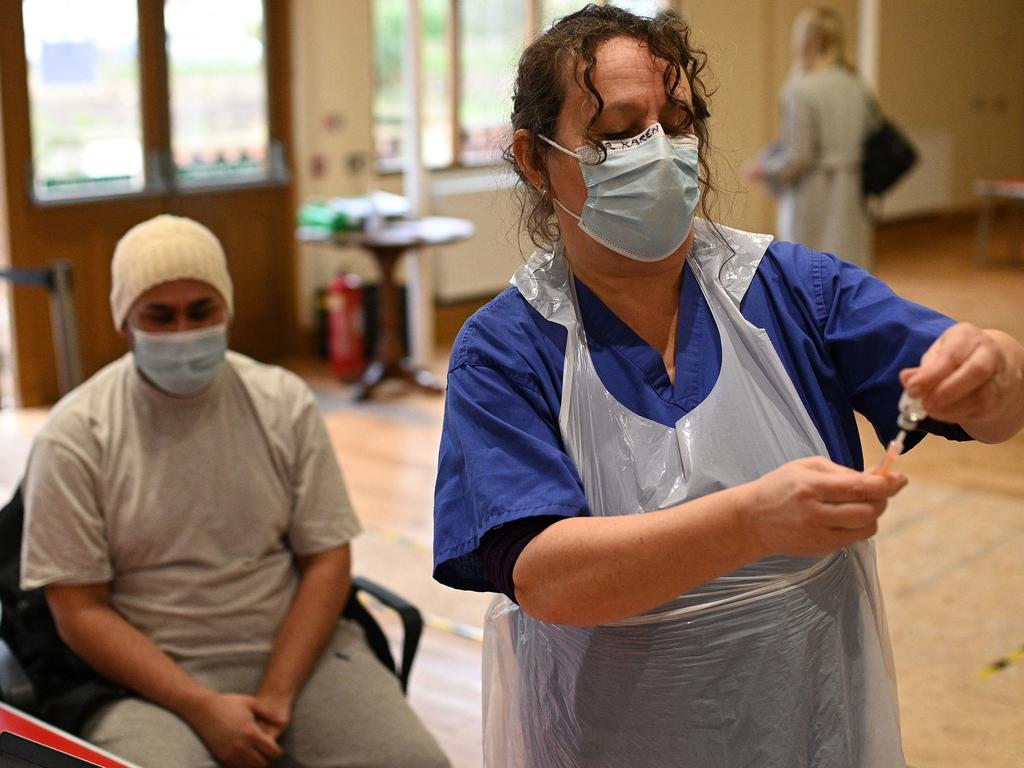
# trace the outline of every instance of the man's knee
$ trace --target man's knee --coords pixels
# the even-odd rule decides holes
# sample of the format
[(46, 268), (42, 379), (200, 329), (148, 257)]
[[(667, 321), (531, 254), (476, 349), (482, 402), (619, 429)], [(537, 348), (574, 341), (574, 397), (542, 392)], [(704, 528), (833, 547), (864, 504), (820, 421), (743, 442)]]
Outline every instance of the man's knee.
[(149, 768), (218, 768), (216, 763), (197, 734), (182, 720), (172, 712), (138, 698), (131, 697), (108, 704), (91, 717), (82, 730), (82, 737), (87, 741), (132, 763)]
[(394, 675), (385, 669), (371, 653), (360, 628), (343, 624), (335, 634), (330, 645), (298, 699), (284, 749), (301, 764), (321, 768), (336, 768), (347, 765), (447, 768), (449, 762), (433, 737), (410, 706), (403, 694)]

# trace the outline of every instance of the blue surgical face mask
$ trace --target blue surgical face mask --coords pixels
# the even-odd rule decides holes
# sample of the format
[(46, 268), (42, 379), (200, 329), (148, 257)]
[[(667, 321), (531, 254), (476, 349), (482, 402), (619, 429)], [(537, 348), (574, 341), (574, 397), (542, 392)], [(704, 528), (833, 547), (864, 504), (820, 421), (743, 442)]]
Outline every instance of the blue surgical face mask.
[(544, 136), (539, 137), (557, 149), (579, 161), (587, 190), (587, 197), (580, 216), (568, 210), (559, 200), (554, 202), (579, 222), (579, 227), (596, 241), (621, 254), (637, 261), (654, 262), (662, 260), (678, 249), (689, 235), (700, 196), (699, 186), (698, 141), (695, 136), (668, 137), (659, 123), (655, 123), (633, 138), (602, 142), (608, 154), (602, 163), (596, 149), (586, 145), (572, 152)]
[(227, 345), (226, 322), (218, 325), (189, 331), (157, 333), (144, 332), (133, 327), (131, 331), (134, 340), (133, 351), (136, 366), (152, 383), (165, 392), (177, 396), (187, 396), (197, 394), (208, 386), (224, 361)]

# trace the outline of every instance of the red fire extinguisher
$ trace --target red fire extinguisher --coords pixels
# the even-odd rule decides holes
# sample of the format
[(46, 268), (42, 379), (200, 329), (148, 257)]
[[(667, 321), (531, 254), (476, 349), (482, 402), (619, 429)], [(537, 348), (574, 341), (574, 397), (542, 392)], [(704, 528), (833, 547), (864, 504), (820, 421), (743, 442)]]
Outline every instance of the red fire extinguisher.
[(342, 378), (353, 378), (361, 374), (366, 365), (363, 293), (360, 280), (357, 276), (349, 273), (341, 272), (329, 283), (327, 294), (328, 344), (330, 361), (334, 374)]

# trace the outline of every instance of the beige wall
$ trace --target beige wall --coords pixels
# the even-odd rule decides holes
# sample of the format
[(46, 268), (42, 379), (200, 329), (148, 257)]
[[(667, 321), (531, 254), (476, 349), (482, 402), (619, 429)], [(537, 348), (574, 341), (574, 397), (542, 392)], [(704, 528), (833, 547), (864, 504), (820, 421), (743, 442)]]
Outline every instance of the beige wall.
[[(929, 158), (893, 200), (892, 210), (914, 212), (930, 197), (932, 207), (957, 208), (972, 204), (971, 183), (975, 176), (1024, 172), (1024, 0), (879, 0), (879, 88), (884, 109), (920, 143)], [(712, 101), (712, 135), (717, 179), (721, 188), (717, 217), (726, 224), (763, 231), (774, 229), (774, 202), (763, 189), (747, 187), (740, 167), (778, 133), (777, 98), (790, 64), (790, 27), (797, 12), (808, 4), (799, 0), (682, 0), (679, 7), (694, 26), (694, 40), (709, 53), (710, 84), (718, 90)], [(400, 177), (379, 178), (371, 169), (371, 103), (372, 95), (371, 0), (298, 0), (292, 4), (295, 16), (296, 173), (300, 198), (360, 194), (375, 188), (401, 191)], [(501, 290), (521, 257), (508, 194), (500, 173), (437, 172), (432, 178), (434, 212), (471, 218), (479, 230), (475, 240), (435, 252), (437, 296), (444, 302)], [(305, 248), (301, 272), (299, 305), (306, 323), (312, 321), (312, 288), (325, 282), (340, 263), (371, 276), (372, 268), (363, 255), (324, 248)], [(858, 0), (825, 0), (845, 17), (851, 60), (856, 50)], [(323, 157), (325, 175), (314, 179), (309, 170), (315, 154)], [(348, 167), (351, 160), (364, 162), (361, 170)], [(339, 117), (336, 128), (324, 122)]]
[(771, 214), (768, 197), (758, 190), (751, 190), (742, 178), (741, 165), (754, 157), (772, 134), (776, 100), (772, 87), (774, 71), (774, 54), (768, 31), (772, 14), (767, 0), (751, 0), (747, 3), (710, 0), (689, 0), (684, 5), (684, 14), (693, 26), (693, 43), (707, 52), (708, 66), (704, 84), (715, 93), (711, 99), (711, 153), (714, 177), (721, 190), (714, 217), (726, 224), (768, 232)]
[(935, 182), (949, 184), (948, 207), (954, 209), (973, 206), (972, 182), (979, 177), (1024, 173), (1024, 3), (1019, 0), (883, 0), (880, 5), (879, 95), (883, 110), (912, 135), (919, 135), (949, 150), (949, 166), (944, 180), (937, 172)]
[[(296, 197), (299, 201), (363, 194), (377, 181), (370, 167), (372, 120), (372, 67), (371, 0), (297, 0), (292, 3), (294, 67), (291, 74), (295, 115), (295, 161)], [(307, 246), (300, 249), (299, 278), (297, 282), (299, 315), (304, 326), (312, 326), (314, 314), (313, 298), (316, 286), (325, 284), (340, 266), (365, 275), (373, 274), (368, 258), (358, 251), (343, 251), (327, 246)], [(316, 176), (311, 168), (318, 157), (323, 166), (322, 175)]]
[[(693, 27), (695, 43), (707, 51), (712, 85), (717, 91), (712, 101), (712, 136), (716, 178), (722, 189), (719, 218), (724, 224), (766, 232), (774, 231), (775, 204), (768, 191), (746, 182), (741, 173), (743, 164), (752, 158), (778, 133), (778, 96), (790, 68), (790, 32), (794, 18), (809, 3), (798, 0), (683, 0), (683, 12)], [(851, 60), (856, 49), (856, 0), (838, 0), (821, 4), (832, 6), (843, 15), (849, 40), (847, 47)]]

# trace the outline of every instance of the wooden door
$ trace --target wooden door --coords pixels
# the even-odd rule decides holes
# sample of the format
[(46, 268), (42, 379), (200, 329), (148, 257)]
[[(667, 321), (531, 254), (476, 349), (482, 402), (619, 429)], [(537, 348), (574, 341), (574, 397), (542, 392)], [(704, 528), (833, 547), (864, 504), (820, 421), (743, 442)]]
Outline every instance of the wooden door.
[[(45, 0), (0, 3), (0, 96), (3, 116), (4, 178), (11, 267), (37, 267), (59, 258), (71, 260), (83, 373), (87, 376), (125, 352), (128, 346), (111, 325), (109, 264), (117, 239), (134, 224), (164, 212), (192, 217), (209, 226), (224, 244), (235, 288), (235, 316), (231, 347), (260, 359), (276, 359), (290, 352), (297, 339), (294, 303), (293, 197), (288, 172), (291, 143), (288, 73), (289, 41), (287, 1), (243, 0), (213, 4), (187, 0), (116, 0), (71, 4)], [(137, 72), (138, 139), (89, 139), (93, 157), (136, 169), (95, 177), (75, 171), (55, 182), (40, 170), (55, 154), (43, 156), (42, 126), (54, 133), (89, 125), (90, 113), (75, 101), (94, 97), (99, 78), (110, 71), (127, 83), (126, 71)], [(52, 403), (58, 394), (47, 300), (40, 289), (17, 288), (13, 291), (12, 314), (20, 405)], [(246, 88), (264, 88), (262, 150), (217, 147), (217, 132), (204, 134), (203, 120), (225, 100), (222, 70), (202, 58), (232, 56), (245, 58)], [(72, 12), (89, 7), (98, 16), (96, 37), (117, 54), (112, 64), (97, 53), (102, 43), (84, 42), (68, 19), (46, 16), (48, 2)], [(231, 43), (237, 20), (213, 12), (237, 6), (261, 17), (262, 48)], [(106, 40), (115, 26), (127, 38), (136, 19), (126, 23), (115, 4), (127, 2), (137, 17), (135, 44)], [(39, 71), (58, 94), (40, 107)], [(57, 30), (38, 57), (39, 37), (52, 27)], [(100, 92), (97, 109), (106, 109), (117, 99)], [(252, 67), (258, 66), (263, 82), (254, 84)], [(137, 119), (120, 103), (125, 122)], [(120, 101), (133, 104), (134, 90)], [(188, 39), (194, 29), (206, 36)], [(213, 115), (223, 123), (235, 118)], [(193, 23), (203, 13), (203, 24)]]

